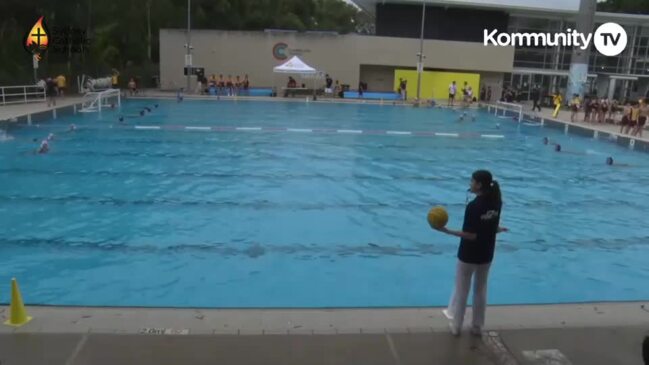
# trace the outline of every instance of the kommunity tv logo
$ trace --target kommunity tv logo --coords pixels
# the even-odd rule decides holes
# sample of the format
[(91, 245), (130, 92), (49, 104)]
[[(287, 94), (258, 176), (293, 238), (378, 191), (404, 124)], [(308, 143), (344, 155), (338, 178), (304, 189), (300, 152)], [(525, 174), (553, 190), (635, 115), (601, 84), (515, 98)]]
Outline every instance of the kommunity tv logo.
[(598, 52), (606, 56), (616, 56), (623, 52), (627, 44), (627, 35), (625, 29), (617, 23), (609, 22), (599, 26), (594, 33), (582, 33), (569, 28), (565, 32), (549, 33), (538, 32), (510, 33), (498, 32), (498, 30), (492, 30), (484, 29), (484, 33), (483, 44), (486, 46), (490, 45), (497, 46), (521, 46), (526, 47), (539, 46), (551, 47), (555, 46), (572, 47), (577, 47), (582, 50), (586, 50), (593, 43)]

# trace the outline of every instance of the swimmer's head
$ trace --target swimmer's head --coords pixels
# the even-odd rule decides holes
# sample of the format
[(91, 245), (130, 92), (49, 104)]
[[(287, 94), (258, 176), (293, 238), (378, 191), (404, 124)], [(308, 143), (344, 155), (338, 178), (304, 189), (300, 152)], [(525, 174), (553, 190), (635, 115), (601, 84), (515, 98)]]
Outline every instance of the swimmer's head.
[(559, 144), (558, 143), (555, 147), (555, 151), (558, 152), (562, 151), (561, 150), (561, 145)]
[(70, 129), (71, 131), (76, 129), (76, 126), (73, 124), (72, 123), (69, 127), (69, 131)]
[(143, 116), (145, 112), (143, 111), (145, 110), (141, 110), (139, 113), (140, 116)]
[(609, 165), (613, 165), (614, 161), (612, 157), (611, 158), (610, 156), (606, 158), (606, 164)]
[(152, 110), (148, 107), (145, 107), (145, 109), (148, 113), (149, 112)]
[(117, 119), (121, 122), (124, 121), (124, 117), (122, 116), (121, 116)]
[(110, 106), (111, 109), (114, 109), (115, 108), (115, 104), (113, 102)]
[(159, 104), (156, 103), (154, 106), (156, 108), (158, 108)]
[(38, 142), (38, 139), (37, 138), (33, 138), (32, 142), (33, 141), (34, 142)]
[(547, 137), (544, 137), (543, 140), (543, 144), (546, 145), (550, 142), (549, 141)]

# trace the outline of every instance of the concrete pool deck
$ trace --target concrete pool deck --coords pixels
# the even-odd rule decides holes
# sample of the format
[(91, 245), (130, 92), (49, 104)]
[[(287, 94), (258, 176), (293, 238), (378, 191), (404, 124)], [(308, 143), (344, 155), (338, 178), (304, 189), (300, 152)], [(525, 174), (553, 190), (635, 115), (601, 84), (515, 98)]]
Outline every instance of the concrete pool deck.
[[(459, 339), (448, 334), (446, 319), (439, 308), (341, 309), (180, 309), (146, 308), (34, 307), (27, 307), (34, 320), (20, 328), (0, 326), (0, 361), (3, 365), (18, 364), (212, 364), (216, 363), (269, 364), (473, 364), (564, 364), (641, 365), (641, 344), (644, 336), (649, 334), (649, 302), (629, 302), (552, 305), (492, 306), (488, 309), (487, 330), (481, 340), (464, 333)], [(4, 317), (7, 311), (4, 307), (0, 314)]]

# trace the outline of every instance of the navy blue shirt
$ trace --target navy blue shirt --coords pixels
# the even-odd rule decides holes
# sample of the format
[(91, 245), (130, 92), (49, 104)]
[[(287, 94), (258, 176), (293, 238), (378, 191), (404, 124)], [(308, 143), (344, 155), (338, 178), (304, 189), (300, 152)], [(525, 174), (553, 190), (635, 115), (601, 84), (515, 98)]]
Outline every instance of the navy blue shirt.
[(501, 207), (498, 203), (494, 202), (483, 196), (478, 196), (466, 206), (462, 231), (470, 233), (474, 233), (477, 235), (476, 240), (461, 239), (460, 245), (458, 251), (458, 259), (465, 263), (476, 264), (485, 264), (490, 263), (493, 259), (495, 248), (496, 236), (499, 225)]

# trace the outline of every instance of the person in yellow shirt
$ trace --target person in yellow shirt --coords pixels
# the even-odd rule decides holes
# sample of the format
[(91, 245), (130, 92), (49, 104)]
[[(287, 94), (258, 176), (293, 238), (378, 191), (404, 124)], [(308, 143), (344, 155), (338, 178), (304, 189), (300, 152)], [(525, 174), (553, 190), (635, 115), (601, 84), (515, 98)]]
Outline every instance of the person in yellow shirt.
[(118, 81), (119, 73), (116, 69), (113, 69), (113, 73), (111, 77), (112, 88), (117, 89), (119, 89)]
[(637, 103), (633, 103), (630, 115), (631, 115), (630, 120), (631, 120), (629, 125), (625, 132), (627, 134), (631, 134), (632, 131), (634, 131), (638, 124), (638, 122), (640, 114), (640, 105)]
[(558, 91), (554, 94), (553, 99), (553, 103), (555, 107), (554, 111), (552, 116), (556, 118), (557, 117), (561, 106), (563, 102), (563, 98), (561, 94)]
[(56, 81), (58, 92), (58, 96), (64, 96), (64, 95), (66, 88), (66, 79), (64, 75), (62, 74), (61, 74), (56, 77)]

